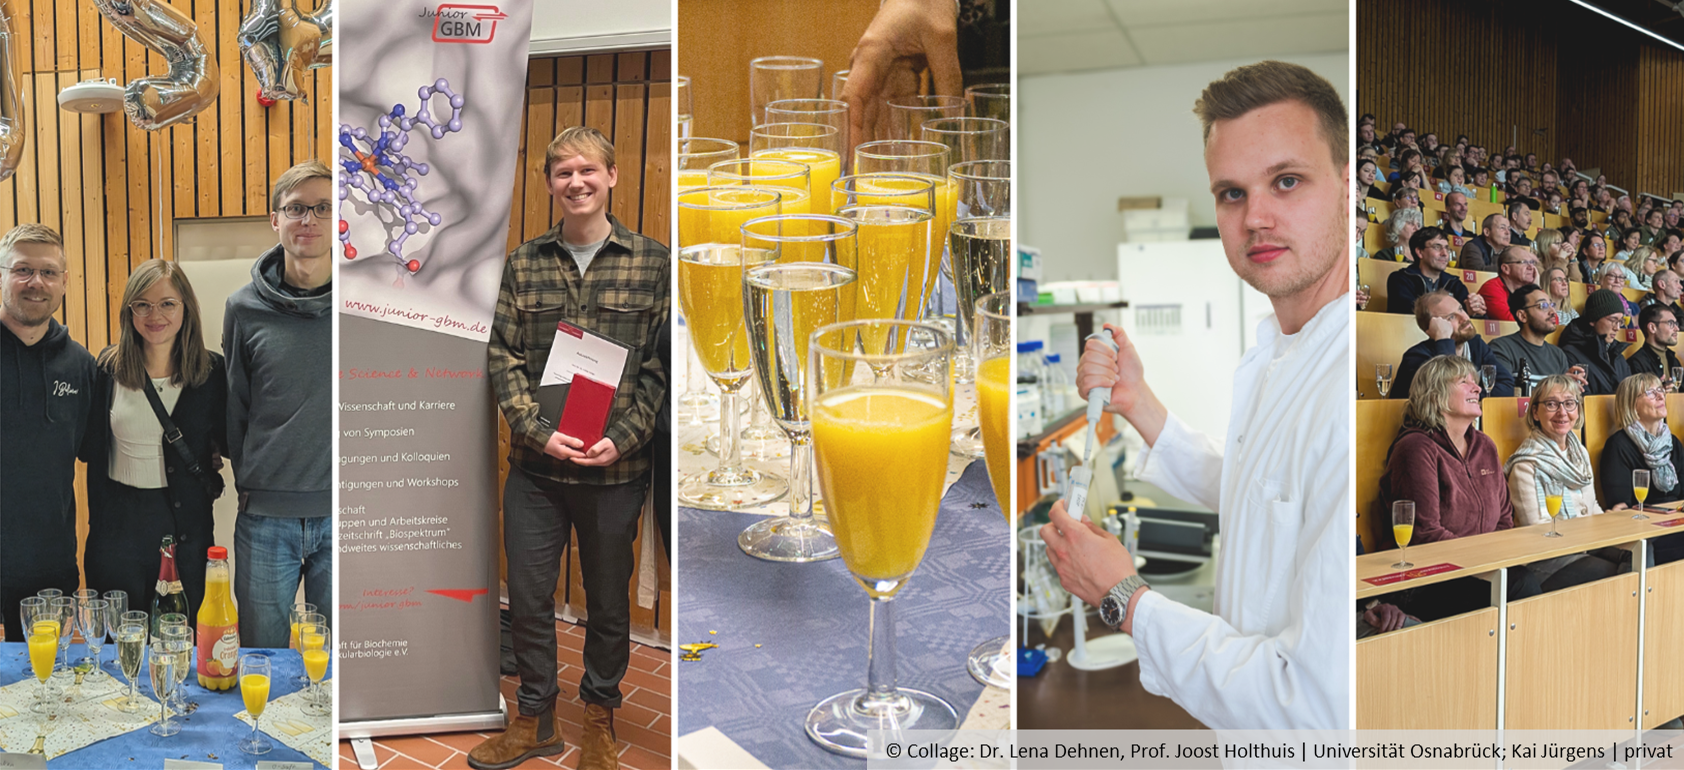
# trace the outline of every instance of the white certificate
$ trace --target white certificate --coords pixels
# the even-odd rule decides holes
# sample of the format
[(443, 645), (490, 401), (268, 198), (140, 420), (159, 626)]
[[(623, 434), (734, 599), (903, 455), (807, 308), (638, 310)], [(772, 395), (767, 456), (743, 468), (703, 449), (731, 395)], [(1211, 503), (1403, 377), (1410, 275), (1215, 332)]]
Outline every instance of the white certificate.
[(599, 383), (615, 388), (619, 386), (630, 349), (623, 344), (608, 337), (562, 322), (558, 326), (539, 386), (571, 384), (574, 375), (583, 375)]

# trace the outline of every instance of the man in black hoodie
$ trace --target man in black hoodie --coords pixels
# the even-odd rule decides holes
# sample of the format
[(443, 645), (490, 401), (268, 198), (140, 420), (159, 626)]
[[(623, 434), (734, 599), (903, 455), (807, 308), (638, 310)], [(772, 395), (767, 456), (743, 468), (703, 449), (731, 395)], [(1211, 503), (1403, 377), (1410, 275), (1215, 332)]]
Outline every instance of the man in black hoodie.
[(79, 588), (74, 490), (75, 463), (91, 410), (95, 360), (54, 318), (67, 291), (68, 273), (60, 235), (45, 225), (24, 223), (0, 238), (0, 534), (0, 605), (7, 640), (22, 639), (19, 600), (51, 587), (69, 594)]
[(332, 470), (332, 277), (330, 226), (333, 209), (330, 169), (319, 161), (305, 161), (279, 176), (271, 193), (271, 221), (280, 243), (259, 257), (252, 270), (252, 281), (227, 298), (222, 345), (228, 368), (228, 448), (240, 499), (236, 522), (234, 588), (239, 607), (240, 640), (245, 647), (286, 647), (290, 636), (289, 614), (302, 580), (306, 599), (332, 622)]
[(1585, 303), (1585, 311), (1568, 325), (1559, 338), (1558, 345), (1567, 355), (1570, 362), (1585, 367), (1588, 383), (1587, 395), (1612, 395), (1620, 383), (1632, 373), (1623, 354), (1628, 344), (1618, 338), (1625, 310), (1621, 297), (1609, 289), (1598, 289), (1590, 294)]

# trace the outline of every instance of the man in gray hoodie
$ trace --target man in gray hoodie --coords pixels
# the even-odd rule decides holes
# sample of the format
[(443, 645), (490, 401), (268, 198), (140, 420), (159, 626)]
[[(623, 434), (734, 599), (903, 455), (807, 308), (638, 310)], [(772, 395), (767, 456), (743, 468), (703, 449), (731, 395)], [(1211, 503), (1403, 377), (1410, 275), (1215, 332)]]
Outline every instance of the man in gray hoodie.
[(271, 193), (271, 223), (281, 242), (254, 263), (251, 282), (228, 297), (222, 346), (228, 365), (228, 444), (240, 501), (235, 536), (235, 585), (243, 647), (286, 647), (290, 636), (289, 614), (302, 578), (306, 599), (332, 620), (332, 354), (331, 172), (325, 164), (311, 159), (282, 173)]

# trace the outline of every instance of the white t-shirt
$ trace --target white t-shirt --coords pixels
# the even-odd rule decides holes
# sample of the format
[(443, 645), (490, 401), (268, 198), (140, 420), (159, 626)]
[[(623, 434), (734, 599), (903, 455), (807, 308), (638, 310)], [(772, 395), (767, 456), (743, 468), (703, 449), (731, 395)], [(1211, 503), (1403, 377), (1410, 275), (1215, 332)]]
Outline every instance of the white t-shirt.
[(582, 245), (578, 245), (562, 241), (563, 246), (572, 256), (582, 276), (585, 274), (591, 261), (605, 243), (607, 237), (594, 243)]
[[(155, 489), (167, 487), (164, 456), (163, 428), (143, 391), (117, 385), (115, 391), (110, 416), (113, 440), (110, 449), (109, 478), (134, 488)], [(167, 412), (172, 412), (181, 394), (181, 388), (166, 377), (151, 379)]]

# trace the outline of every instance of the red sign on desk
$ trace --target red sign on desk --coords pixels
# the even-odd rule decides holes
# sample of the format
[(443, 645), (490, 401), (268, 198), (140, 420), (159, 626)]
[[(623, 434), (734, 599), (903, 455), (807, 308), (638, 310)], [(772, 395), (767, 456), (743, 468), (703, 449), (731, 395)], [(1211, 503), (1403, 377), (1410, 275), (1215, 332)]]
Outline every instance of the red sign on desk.
[(1447, 563), (1442, 563), (1426, 567), (1421, 567), (1366, 579), (1364, 581), (1376, 586), (1383, 586), (1461, 569), (1458, 565)]
[(1669, 521), (1655, 522), (1654, 526), (1671, 528), (1674, 527), (1684, 526), (1684, 518), (1678, 518)]

